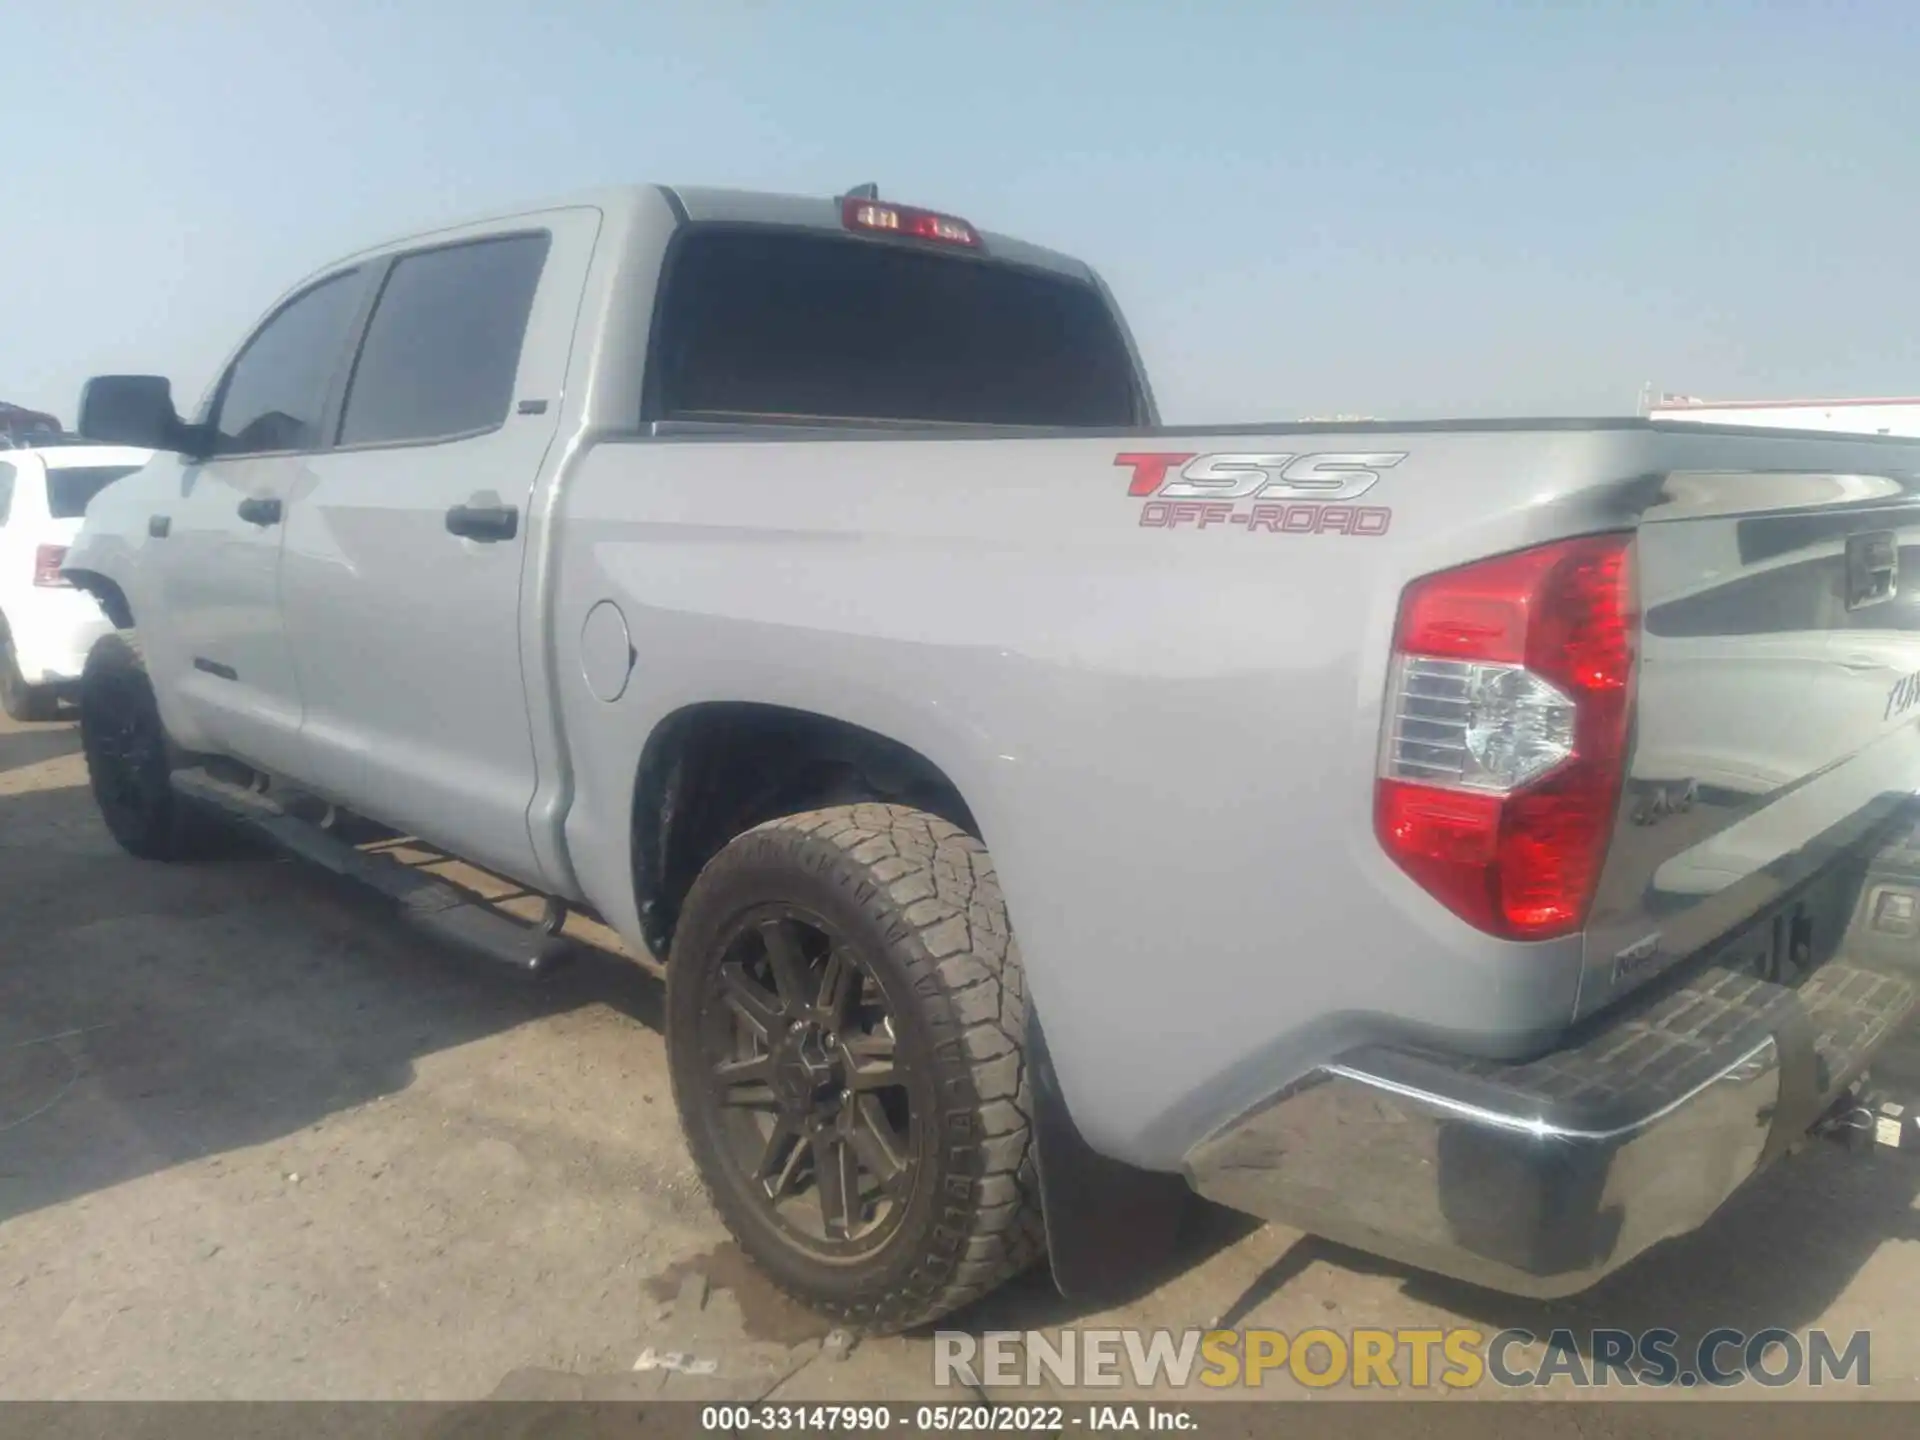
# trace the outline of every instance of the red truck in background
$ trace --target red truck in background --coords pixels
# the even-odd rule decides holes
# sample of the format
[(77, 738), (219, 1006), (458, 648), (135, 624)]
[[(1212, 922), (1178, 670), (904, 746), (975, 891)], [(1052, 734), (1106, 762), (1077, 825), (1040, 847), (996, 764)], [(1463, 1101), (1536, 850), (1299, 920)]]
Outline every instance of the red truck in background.
[(59, 436), (62, 432), (61, 422), (53, 415), (0, 401), (0, 449), (21, 448), (45, 437)]

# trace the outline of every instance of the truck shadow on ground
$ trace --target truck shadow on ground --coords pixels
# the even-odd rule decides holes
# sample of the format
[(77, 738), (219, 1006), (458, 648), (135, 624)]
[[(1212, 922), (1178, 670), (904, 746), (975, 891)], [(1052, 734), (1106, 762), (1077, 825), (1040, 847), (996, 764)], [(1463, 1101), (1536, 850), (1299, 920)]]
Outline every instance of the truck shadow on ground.
[[(409, 1086), (419, 1058), (566, 1011), (604, 1004), (658, 1033), (661, 985), (633, 961), (591, 949), (544, 982), (468, 957), (403, 929), (389, 904), (322, 871), (260, 853), (188, 866), (145, 863), (122, 854), (102, 830), (84, 786), (0, 794), (0, 1222), (191, 1160), (273, 1140)], [(57, 755), (71, 730), (0, 733), (8, 766)]]
[[(657, 975), (628, 958), (586, 945), (554, 976), (537, 982), (412, 933), (381, 898), (319, 869), (259, 850), (189, 866), (146, 863), (124, 855), (105, 833), (77, 769), (57, 786), (0, 796), (0, 1223), (180, 1164), (285, 1138), (330, 1116), (408, 1089), (421, 1058), (558, 1014), (601, 1004), (660, 1034), (663, 990)], [(736, 1294), (750, 1329), (783, 1338), (825, 1331), (724, 1247), (685, 1263)], [(1158, 1266), (1130, 1269), (1101, 1304), (1139, 1296), (1250, 1232), (1256, 1221), (1197, 1204), (1180, 1246)], [(1042, 1265), (979, 1308), (978, 1322), (1016, 1328), (1067, 1322), (1098, 1307), (1060, 1298)], [(0, 732), (0, 774), (78, 751), (71, 726)]]
[[(1920, 1186), (1920, 1159), (1910, 1154), (1854, 1155), (1827, 1141), (1811, 1141), (1803, 1152), (1788, 1156), (1734, 1195), (1701, 1231), (1664, 1242), (1585, 1293), (1548, 1302), (1506, 1296), (1387, 1262), (1315, 1237), (1303, 1237), (1254, 1280), (1221, 1318), (1222, 1327), (1259, 1323), (1262, 1309), (1315, 1264), (1398, 1280), (1407, 1299), (1449, 1314), (1489, 1333), (1520, 1328), (1545, 1341), (1554, 1331), (1567, 1332), (1583, 1365), (1592, 1364), (1594, 1330), (1672, 1330), (1680, 1337), (1671, 1349), (1686, 1370), (1704, 1336), (1723, 1327), (1751, 1336), (1774, 1327), (1802, 1333), (1821, 1319), (1883, 1244), (1920, 1240), (1920, 1216), (1913, 1209)], [(1721, 1371), (1737, 1375), (1747, 1368), (1737, 1347), (1727, 1346), (1714, 1356)], [(1830, 1337), (1837, 1355), (1859, 1321), (1845, 1321)], [(1515, 1364), (1524, 1370), (1538, 1364), (1538, 1351)]]
[[(938, 1322), (937, 1328), (965, 1330), (977, 1335), (990, 1331), (1020, 1331), (1088, 1323), (1104, 1313), (1126, 1309), (1147, 1298), (1162, 1287), (1205, 1264), (1218, 1253), (1237, 1245), (1262, 1226), (1261, 1220), (1194, 1198), (1184, 1207), (1178, 1238), (1168, 1252), (1145, 1264), (1130, 1255), (1114, 1255), (1111, 1274), (1098, 1295), (1062, 1296), (1044, 1261), (1002, 1289)], [(1148, 1322), (1180, 1326), (1192, 1322), (1193, 1317), (1167, 1315)]]
[[(600, 1004), (659, 1034), (661, 983), (633, 960), (587, 947), (555, 977), (537, 983), (413, 935), (376, 896), (310, 867), (260, 854), (186, 867), (141, 863), (122, 854), (102, 831), (85, 788), (70, 778), (62, 787), (0, 795), (0, 1222), (188, 1161), (284, 1137), (337, 1113), (407, 1089), (422, 1057), (558, 1014)], [(1583, 1347), (1592, 1329), (1675, 1329), (1682, 1352), (1714, 1327), (1803, 1329), (1821, 1317), (1883, 1242), (1920, 1239), (1920, 1161), (1902, 1154), (1861, 1161), (1822, 1143), (1784, 1161), (1736, 1196), (1703, 1232), (1666, 1244), (1586, 1294), (1547, 1304), (1515, 1300), (1392, 1266), (1320, 1240), (1302, 1239), (1218, 1313), (1156, 1317), (1159, 1323), (1255, 1324), (1290, 1281), (1316, 1263), (1397, 1278), (1408, 1298), (1490, 1330), (1572, 1331)], [(1024, 1329), (1071, 1323), (1137, 1300), (1248, 1236), (1258, 1222), (1196, 1201), (1176, 1251), (1149, 1269), (1116, 1257), (1117, 1285), (1099, 1299), (1063, 1300), (1042, 1267), (947, 1323), (963, 1329)], [(69, 726), (0, 732), (0, 774), (76, 752), (77, 738)], [(743, 1265), (725, 1277), (750, 1312), (762, 1283)], [(1909, 1039), (1897, 1058), (1920, 1079), (1920, 1049)]]

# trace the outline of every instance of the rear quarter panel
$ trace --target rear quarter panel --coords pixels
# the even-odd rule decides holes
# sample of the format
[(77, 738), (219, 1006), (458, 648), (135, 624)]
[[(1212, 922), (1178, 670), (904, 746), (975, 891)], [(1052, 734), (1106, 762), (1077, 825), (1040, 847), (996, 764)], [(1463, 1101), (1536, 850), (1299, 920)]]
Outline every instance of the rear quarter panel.
[[(711, 700), (759, 701), (831, 715), (895, 738), (938, 764), (963, 792), (995, 856), (1066, 1099), (1086, 1136), (1109, 1154), (1168, 1167), (1202, 1134), (1340, 1048), (1384, 1035), (1421, 1034), (1495, 1053), (1534, 1046), (1573, 1014), (1582, 969), (1579, 939), (1527, 946), (1493, 941), (1453, 919), (1385, 860), (1372, 836), (1371, 801), (1387, 655), (1400, 587), (1418, 573), (1565, 533), (1629, 523), (1645, 492), (1640, 436), (1574, 428), (1544, 432), (1203, 433), (1116, 438), (792, 441), (642, 440), (597, 445), (581, 457), (556, 505), (555, 674), (578, 779), (565, 837), (584, 892), (631, 937), (637, 936), (630, 839), (634, 775), (648, 734), (681, 707)], [(1404, 452), (1364, 499), (1391, 512), (1384, 534), (1290, 534), (1221, 522), (1163, 527), (1115, 456), (1136, 452)], [(624, 611), (638, 665), (618, 702), (594, 700), (582, 680), (582, 617), (608, 599)]]

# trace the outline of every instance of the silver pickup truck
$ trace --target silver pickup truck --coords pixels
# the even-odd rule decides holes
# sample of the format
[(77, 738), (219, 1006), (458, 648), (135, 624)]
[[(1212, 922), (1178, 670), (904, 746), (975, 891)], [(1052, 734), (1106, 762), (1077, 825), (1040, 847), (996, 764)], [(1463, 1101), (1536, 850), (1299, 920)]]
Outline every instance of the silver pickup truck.
[[(1566, 1294), (1705, 1220), (1749, 1177), (1808, 1135), (1857, 1114), (1860, 1077), (1912, 1008), (1920, 884), (1909, 811), (1920, 764), (1920, 444), (1618, 420), (1162, 427), (1122, 317), (1080, 262), (863, 191), (820, 199), (636, 186), (390, 242), (304, 279), (261, 320), (189, 420), (158, 376), (96, 377), (83, 395), (82, 433), (162, 453), (96, 499), (64, 568), (116, 625), (91, 653), (80, 692), (85, 752), (104, 821), (135, 856), (184, 859), (241, 821), (394, 895), (404, 915), (514, 963), (549, 964), (566, 914), (580, 910), (665, 962), (670, 1069), (690, 1148), (724, 1221), (779, 1284), (846, 1322), (884, 1330), (929, 1322), (1049, 1254), (1061, 1287), (1085, 1293), (1167, 1242), (1191, 1191), (1409, 1264), (1518, 1294)], [(547, 897), (528, 926), (384, 863), (355, 825), (416, 837)]]

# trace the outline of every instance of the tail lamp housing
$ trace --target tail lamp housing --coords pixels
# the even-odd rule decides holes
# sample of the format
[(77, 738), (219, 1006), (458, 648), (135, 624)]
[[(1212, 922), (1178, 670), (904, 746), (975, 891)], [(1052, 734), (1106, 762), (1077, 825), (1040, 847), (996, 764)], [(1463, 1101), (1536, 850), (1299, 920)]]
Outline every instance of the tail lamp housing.
[(69, 550), (66, 546), (42, 544), (36, 548), (33, 584), (41, 588), (71, 588), (71, 582), (64, 577), (61, 570)]
[(1638, 630), (1630, 535), (1608, 534), (1556, 542), (1425, 577), (1406, 587), (1399, 611), (1376, 791), (1375, 832), (1390, 858), (1465, 922), (1504, 939), (1539, 940), (1576, 932), (1585, 924), (1611, 836), (1626, 764)]

